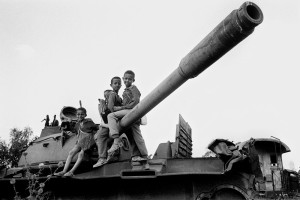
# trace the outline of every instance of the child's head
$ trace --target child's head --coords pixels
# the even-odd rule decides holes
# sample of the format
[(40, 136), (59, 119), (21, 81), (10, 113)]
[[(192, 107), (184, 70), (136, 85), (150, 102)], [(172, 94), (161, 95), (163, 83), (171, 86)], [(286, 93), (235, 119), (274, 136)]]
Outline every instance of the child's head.
[(81, 107), (76, 110), (76, 114), (78, 121), (83, 121), (84, 119), (87, 115), (86, 109), (82, 107)]
[(121, 87), (122, 83), (121, 85), (121, 78), (119, 77), (114, 77), (111, 79), (111, 83), (110, 86), (112, 87), (113, 91), (118, 92)]
[(135, 80), (135, 73), (133, 71), (129, 70), (128, 70), (124, 73), (123, 80), (123, 81), (126, 87), (130, 87)]

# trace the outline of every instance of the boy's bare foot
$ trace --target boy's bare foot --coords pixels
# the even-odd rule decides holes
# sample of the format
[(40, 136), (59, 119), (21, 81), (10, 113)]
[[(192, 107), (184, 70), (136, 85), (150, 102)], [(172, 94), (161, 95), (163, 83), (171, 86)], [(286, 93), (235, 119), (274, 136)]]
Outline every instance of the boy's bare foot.
[(107, 160), (103, 158), (100, 158), (97, 163), (93, 165), (93, 168), (99, 167), (107, 163)]
[(69, 171), (70, 172), (65, 173), (64, 176), (65, 177), (71, 177), (75, 175), (73, 173)]
[(62, 171), (61, 172), (55, 173), (54, 172), (54, 176), (64, 176), (66, 172)]

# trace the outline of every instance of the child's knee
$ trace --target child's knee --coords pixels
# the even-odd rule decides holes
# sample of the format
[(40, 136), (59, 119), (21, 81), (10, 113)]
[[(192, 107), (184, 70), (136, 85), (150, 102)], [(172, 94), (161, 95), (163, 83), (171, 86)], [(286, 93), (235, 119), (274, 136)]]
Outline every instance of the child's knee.
[(69, 156), (74, 156), (80, 149), (79, 148), (75, 146), (69, 153)]
[(110, 113), (107, 115), (107, 119), (110, 119), (111, 120), (115, 118), (114, 113)]
[(69, 150), (69, 156), (74, 156), (76, 152), (75, 151), (73, 148), (70, 152)]
[(84, 154), (84, 151), (80, 151), (78, 155), (78, 158), (83, 158)]

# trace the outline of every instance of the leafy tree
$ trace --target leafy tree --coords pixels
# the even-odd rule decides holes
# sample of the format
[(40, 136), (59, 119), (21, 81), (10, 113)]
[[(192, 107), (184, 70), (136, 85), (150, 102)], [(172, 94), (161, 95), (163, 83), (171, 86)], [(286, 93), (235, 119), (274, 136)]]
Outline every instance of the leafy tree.
[(2, 168), (2, 166), (6, 166), (8, 164), (7, 162), (9, 158), (9, 148), (5, 141), (1, 140), (0, 141), (0, 168)]
[(7, 144), (3, 141), (0, 141), (0, 165), (9, 165), (10, 163), (11, 167), (13, 167), (17, 166), (19, 158), (21, 157), (23, 150), (27, 148), (30, 141), (30, 137), (33, 133), (32, 129), (30, 127), (26, 127), (22, 130), (20, 130), (16, 128), (11, 129), (10, 133), (10, 137), (9, 144)]
[(16, 128), (11, 129), (10, 136), (10, 149), (9, 147), (10, 160), (12, 167), (15, 166), (17, 166), (19, 158), (20, 158), (22, 154), (22, 150), (24, 150), (24, 148), (27, 148), (29, 143), (29, 139), (30, 137), (33, 133), (32, 129), (29, 127), (25, 127), (23, 131), (19, 130)]

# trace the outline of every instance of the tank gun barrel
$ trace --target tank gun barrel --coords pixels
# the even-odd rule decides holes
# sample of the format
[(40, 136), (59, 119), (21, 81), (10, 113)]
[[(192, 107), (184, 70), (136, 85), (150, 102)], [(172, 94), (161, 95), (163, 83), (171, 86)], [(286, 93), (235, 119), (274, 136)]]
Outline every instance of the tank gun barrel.
[(244, 2), (239, 9), (234, 10), (222, 21), (195, 47), (182, 59), (178, 67), (137, 105), (125, 116), (124, 116), (120, 122), (121, 127), (125, 127), (135, 122), (147, 113), (174, 91), (189, 79), (197, 76), (226, 53), (232, 48), (252, 33), (257, 25), (259, 25), (263, 20), (263, 14), (260, 8), (255, 4), (251, 2)]

